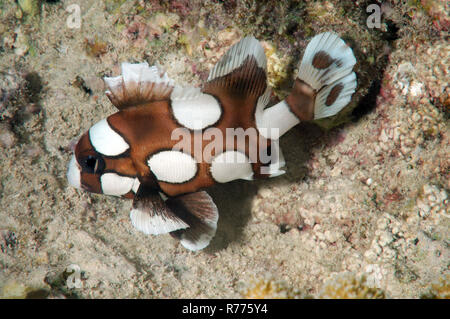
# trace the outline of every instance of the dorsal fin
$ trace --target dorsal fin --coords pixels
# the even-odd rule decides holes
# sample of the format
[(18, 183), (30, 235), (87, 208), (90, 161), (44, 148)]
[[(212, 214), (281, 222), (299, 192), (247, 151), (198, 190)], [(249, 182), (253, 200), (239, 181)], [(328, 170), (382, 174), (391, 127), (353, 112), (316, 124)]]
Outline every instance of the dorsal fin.
[(253, 105), (259, 96), (263, 94), (267, 86), (267, 80), (266, 71), (267, 65), (265, 53), (259, 41), (250, 36), (243, 39), (231, 47), (218, 62), (211, 71), (207, 81), (204, 85), (202, 91), (213, 95), (219, 97), (222, 101), (232, 99), (232, 103), (237, 101), (241, 102), (246, 101), (250, 98)]
[(255, 58), (257, 62), (259, 67), (265, 71), (267, 67), (266, 57), (263, 49), (259, 41), (252, 36), (248, 36), (241, 40), (237, 43), (232, 46), (222, 57), (216, 64), (210, 72), (209, 76), (207, 80), (209, 82), (217, 78), (222, 77), (230, 73), (241, 66), (248, 56), (251, 56)]
[(109, 89), (105, 92), (112, 103), (120, 110), (133, 106), (154, 101), (164, 100), (169, 98), (174, 86), (173, 81), (168, 77), (166, 73), (161, 71), (157, 66), (149, 66), (146, 62), (136, 64), (126, 63), (121, 64), (122, 74), (116, 77), (105, 77), (104, 80)]

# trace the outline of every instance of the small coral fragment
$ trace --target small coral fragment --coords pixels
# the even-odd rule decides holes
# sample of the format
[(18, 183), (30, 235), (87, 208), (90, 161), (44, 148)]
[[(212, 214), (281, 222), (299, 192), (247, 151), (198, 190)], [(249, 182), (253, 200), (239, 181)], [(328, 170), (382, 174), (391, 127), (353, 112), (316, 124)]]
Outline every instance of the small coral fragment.
[(379, 289), (369, 287), (366, 283), (366, 278), (363, 276), (359, 278), (351, 274), (346, 273), (346, 274), (339, 275), (335, 278), (329, 281), (323, 286), (321, 291), (318, 296), (318, 298), (333, 299), (382, 299), (386, 297), (383, 291)]
[(450, 299), (450, 275), (447, 275), (447, 276), (439, 278), (439, 280), (433, 283), (432, 284), (430, 290), (429, 288), (429, 292), (421, 296), (421, 298), (428, 299)]
[(85, 39), (85, 44), (86, 52), (89, 56), (98, 57), (99, 57), (108, 52), (108, 45), (107, 43), (100, 40), (96, 37), (94, 38), (96, 39)]
[(267, 58), (267, 65), (268, 81), (270, 86), (275, 88), (279, 87), (280, 83), (286, 80), (287, 76), (288, 76), (286, 71), (287, 69), (288, 61), (282, 57), (280, 58), (275, 47), (268, 42), (264, 41), (262, 45), (265, 51)]
[(300, 293), (282, 283), (269, 279), (265, 279), (263, 280), (257, 281), (250, 285), (250, 288), (243, 293), (243, 297), (247, 299), (291, 299), (300, 297)]
[(18, 0), (18, 3), (22, 11), (31, 16), (33, 16), (39, 13), (40, 6), (39, 5), (40, 0)]

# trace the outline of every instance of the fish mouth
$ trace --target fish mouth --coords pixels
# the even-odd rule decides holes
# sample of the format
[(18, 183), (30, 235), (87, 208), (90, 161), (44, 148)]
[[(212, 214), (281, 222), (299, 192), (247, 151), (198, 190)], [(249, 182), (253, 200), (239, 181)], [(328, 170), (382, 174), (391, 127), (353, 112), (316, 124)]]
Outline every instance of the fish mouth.
[(69, 185), (78, 189), (82, 189), (81, 180), (81, 171), (80, 166), (77, 161), (75, 155), (72, 155), (72, 157), (69, 163), (68, 169), (66, 174)]

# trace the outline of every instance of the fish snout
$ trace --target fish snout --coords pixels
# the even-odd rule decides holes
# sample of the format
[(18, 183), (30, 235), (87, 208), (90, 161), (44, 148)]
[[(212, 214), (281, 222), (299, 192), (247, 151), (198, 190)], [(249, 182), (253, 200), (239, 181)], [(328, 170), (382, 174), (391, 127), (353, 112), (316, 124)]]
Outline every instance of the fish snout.
[(75, 155), (73, 155), (70, 161), (67, 172), (67, 177), (69, 184), (70, 185), (78, 189), (81, 189), (81, 168), (76, 159)]

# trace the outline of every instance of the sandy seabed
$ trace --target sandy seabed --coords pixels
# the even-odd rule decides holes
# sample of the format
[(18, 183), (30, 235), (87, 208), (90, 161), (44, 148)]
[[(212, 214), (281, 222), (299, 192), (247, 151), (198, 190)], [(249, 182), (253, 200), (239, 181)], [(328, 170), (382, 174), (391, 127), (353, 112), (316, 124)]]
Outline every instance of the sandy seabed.
[[(380, 28), (368, 28), (366, 11), (369, 1), (288, 1), (275, 5), (265, 1), (163, 1), (77, 0), (0, 2), (0, 113), (0, 297), (159, 298), (330, 297), (385, 297), (390, 298), (449, 297), (449, 210), (448, 206), (449, 174), (449, 80), (448, 5), (445, 1), (417, 1), (407, 5), (400, 1), (387, 1), (383, 7)], [(199, 252), (188, 251), (169, 235), (147, 236), (135, 230), (128, 219), (132, 201), (78, 191), (68, 186), (65, 175), (73, 144), (90, 126), (116, 111), (104, 94), (103, 75), (118, 75), (122, 61), (158, 63), (180, 85), (200, 85), (210, 69), (231, 44), (251, 33), (263, 42), (268, 58), (269, 82), (274, 88), (274, 100), (285, 97), (292, 83), (294, 70), (309, 39), (322, 31), (336, 31), (350, 44), (357, 58), (358, 87), (351, 104), (332, 120), (315, 123), (303, 123), (289, 132), (280, 143), (286, 158), (288, 173), (274, 179), (254, 182), (238, 181), (207, 189), (221, 212), (217, 233), (209, 247)], [(65, 11), (72, 3), (80, 7), (80, 28), (74, 27), (73, 10)], [(80, 279), (78, 288), (67, 285), (74, 268)]]

